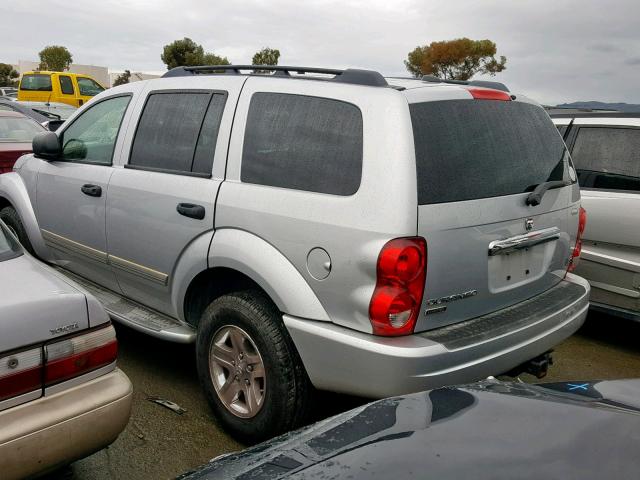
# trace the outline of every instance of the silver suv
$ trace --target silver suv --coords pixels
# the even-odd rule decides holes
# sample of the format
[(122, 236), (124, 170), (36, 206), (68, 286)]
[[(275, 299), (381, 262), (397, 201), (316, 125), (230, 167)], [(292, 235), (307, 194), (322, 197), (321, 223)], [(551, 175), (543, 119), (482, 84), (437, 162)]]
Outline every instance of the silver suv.
[(582, 259), (577, 272), (589, 281), (593, 290), (591, 297), (592, 308), (640, 322), (640, 113), (624, 113), (589, 111), (565, 113), (558, 109), (551, 117), (565, 138), (577, 170), (583, 201), (589, 213), (589, 222), (583, 241)]
[(589, 283), (571, 273), (578, 248), (580, 195), (565, 145), (544, 109), (528, 100), (499, 90), (418, 80), (386, 79), (374, 71), (267, 67), (275, 74), (241, 74), (248, 66), (180, 67), (156, 79), (105, 90), (68, 120), (56, 133), (48, 132), (34, 140), (34, 155), (22, 156), (13, 172), (0, 177), (1, 214), (39, 258), (56, 264), (97, 296), (115, 319), (157, 337), (179, 342), (196, 342), (198, 368), (203, 387), (220, 422), (241, 439), (255, 441), (297, 426), (306, 418), (312, 387), (376, 398), (472, 380), (506, 372), (548, 351), (581, 327), (588, 307)]

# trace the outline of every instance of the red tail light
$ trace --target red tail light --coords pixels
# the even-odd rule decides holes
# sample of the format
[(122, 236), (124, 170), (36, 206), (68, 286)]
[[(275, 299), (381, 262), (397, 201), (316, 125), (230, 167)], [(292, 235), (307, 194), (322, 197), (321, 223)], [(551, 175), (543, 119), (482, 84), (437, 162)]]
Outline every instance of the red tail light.
[(579, 213), (579, 222), (578, 229), (575, 246), (567, 269), (568, 272), (572, 272), (576, 267), (581, 253), (582, 243), (582, 236), (584, 232), (586, 225), (587, 216), (586, 215), (586, 210), (580, 206)]
[(41, 390), (45, 387), (71, 379), (115, 362), (117, 354), (117, 342), (113, 326), (109, 325), (105, 327), (29, 350), (8, 354), (0, 357), (0, 401), (35, 391)]
[(46, 360), (44, 381), (46, 386), (61, 382), (113, 363), (117, 356), (117, 342), (114, 328), (111, 326), (82, 335), (73, 337), (54, 343), (45, 346), (47, 362)]
[(425, 239), (420, 236), (394, 239), (386, 243), (379, 254), (377, 264), (377, 282), (369, 305), (369, 315), (374, 334), (386, 336), (398, 336), (413, 333), (420, 309), (425, 284), (427, 257), (427, 248)]
[(467, 89), (473, 97), (475, 99), (488, 100), (511, 101), (511, 97), (509, 93), (503, 91), (491, 89), (481, 88), (467, 88)]
[(36, 348), (16, 353), (10, 354), (0, 358), (0, 401), (34, 391), (42, 388), (42, 348)]

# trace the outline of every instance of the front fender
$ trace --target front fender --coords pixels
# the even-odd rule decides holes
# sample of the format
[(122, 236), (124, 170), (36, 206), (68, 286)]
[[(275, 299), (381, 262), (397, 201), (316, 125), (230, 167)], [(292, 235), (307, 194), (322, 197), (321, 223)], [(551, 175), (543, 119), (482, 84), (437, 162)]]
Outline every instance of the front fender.
[(8, 201), (16, 210), (21, 220), (34, 250), (38, 257), (46, 261), (54, 261), (53, 255), (45, 243), (38, 224), (36, 218), (35, 212), (26, 187), (22, 179), (18, 173), (14, 172), (11, 172), (0, 175), (0, 197)]
[(234, 229), (220, 229), (215, 232), (209, 253), (208, 259), (209, 267), (224, 267), (236, 270), (246, 275), (258, 284), (270, 297), (280, 310), (284, 313), (302, 318), (324, 321), (330, 321), (329, 317), (315, 294), (304, 278), (285, 256), (270, 244), (259, 237), (245, 231)]

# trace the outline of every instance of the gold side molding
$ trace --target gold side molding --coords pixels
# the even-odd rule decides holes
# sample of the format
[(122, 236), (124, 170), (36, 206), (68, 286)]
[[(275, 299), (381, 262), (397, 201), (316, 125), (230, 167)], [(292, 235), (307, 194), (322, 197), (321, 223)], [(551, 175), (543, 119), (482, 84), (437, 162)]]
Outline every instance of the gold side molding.
[(167, 285), (168, 281), (169, 275), (153, 269), (90, 247), (44, 229), (41, 230), (46, 244), (50, 247), (74, 254), (78, 254), (84, 256), (102, 263), (107, 264), (126, 272), (163, 285)]

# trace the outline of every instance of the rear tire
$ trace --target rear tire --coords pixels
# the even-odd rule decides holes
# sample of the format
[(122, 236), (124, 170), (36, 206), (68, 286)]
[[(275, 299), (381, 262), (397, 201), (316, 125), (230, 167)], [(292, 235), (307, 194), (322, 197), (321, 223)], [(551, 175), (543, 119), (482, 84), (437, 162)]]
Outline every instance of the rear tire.
[(16, 210), (13, 207), (9, 206), (0, 210), (0, 218), (14, 234), (25, 249), (33, 255), (35, 255), (27, 234), (20, 218)]
[(253, 444), (301, 426), (308, 417), (312, 387), (297, 351), (282, 321), (281, 313), (265, 295), (257, 291), (246, 291), (224, 295), (212, 302), (203, 314), (199, 324), (196, 347), (198, 373), (208, 401), (217, 419), (230, 434), (244, 443)]

